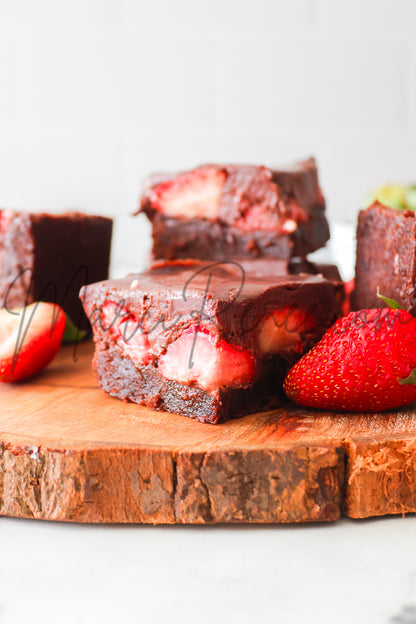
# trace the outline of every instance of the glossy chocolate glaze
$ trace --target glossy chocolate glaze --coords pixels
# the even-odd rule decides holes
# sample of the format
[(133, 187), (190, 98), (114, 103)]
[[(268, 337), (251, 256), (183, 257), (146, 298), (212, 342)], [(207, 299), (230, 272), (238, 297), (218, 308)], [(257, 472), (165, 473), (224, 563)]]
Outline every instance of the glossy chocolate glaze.
[(321, 333), (333, 322), (343, 291), (342, 285), (325, 279), (320, 275), (278, 275), (258, 276), (244, 270), (242, 265), (234, 261), (214, 263), (190, 260), (180, 261), (161, 261), (154, 264), (149, 271), (139, 274), (132, 274), (123, 279), (111, 280), (89, 286), (82, 290), (84, 306), (93, 324), (99, 319), (101, 309), (107, 301), (122, 302), (123, 307), (137, 318), (145, 318), (144, 326), (148, 328), (162, 323), (173, 328), (164, 332), (165, 339), (169, 342), (200, 318), (203, 324), (213, 324), (223, 337), (244, 348), (250, 343), (252, 330), (270, 313), (283, 308), (300, 308), (314, 317), (317, 325), (317, 332)]

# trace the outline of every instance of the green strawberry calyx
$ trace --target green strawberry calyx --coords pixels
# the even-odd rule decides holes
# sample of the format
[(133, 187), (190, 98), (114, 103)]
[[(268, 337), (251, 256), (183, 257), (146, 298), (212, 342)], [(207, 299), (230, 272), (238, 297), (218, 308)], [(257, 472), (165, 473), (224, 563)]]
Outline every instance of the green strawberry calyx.
[[(377, 288), (377, 296), (386, 303), (387, 303), (390, 308), (395, 309), (399, 309), (404, 310), (403, 306), (396, 301), (385, 296), (380, 293), (379, 288)], [(405, 385), (416, 384), (416, 369), (415, 367), (406, 378), (402, 379), (398, 378), (397, 380), (400, 385)]]
[(87, 331), (79, 329), (72, 321), (68, 314), (66, 314), (66, 322), (65, 329), (63, 337), (63, 342), (68, 343), (77, 342), (83, 340), (87, 334)]
[(398, 381), (400, 385), (405, 385), (416, 384), (416, 368), (415, 367), (410, 373), (407, 378), (402, 379), (398, 378), (397, 381)]
[(377, 289), (377, 297), (378, 297), (386, 303), (390, 308), (395, 309), (400, 309), (404, 310), (403, 306), (401, 304), (394, 300), (385, 296), (380, 293), (379, 286)]

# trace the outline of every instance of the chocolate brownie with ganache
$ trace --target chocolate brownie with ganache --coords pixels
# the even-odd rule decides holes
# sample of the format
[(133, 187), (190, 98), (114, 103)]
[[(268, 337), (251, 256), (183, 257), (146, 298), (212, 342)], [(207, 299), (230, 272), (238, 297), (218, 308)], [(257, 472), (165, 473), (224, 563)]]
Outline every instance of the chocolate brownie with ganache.
[(317, 169), (314, 158), (279, 169), (270, 169), (264, 166), (248, 165), (204, 165), (192, 170), (175, 175), (159, 174), (150, 176), (145, 183), (138, 212), (144, 212), (152, 222), (153, 256), (158, 259), (173, 259), (196, 258), (207, 260), (219, 260), (242, 257), (254, 258), (271, 257), (286, 259), (295, 256), (305, 257), (309, 253), (324, 246), (329, 238), (329, 228), (325, 213), (325, 201), (319, 185)]
[(88, 328), (89, 324), (81, 305), (78, 294), (83, 284), (99, 281), (108, 278), (112, 229), (112, 219), (73, 211), (57, 214), (37, 213), (9, 210), (0, 210), (0, 306), (10, 309), (24, 306), (37, 301), (45, 301), (59, 304), (71, 318), (74, 323), (81, 328)]
[(386, 297), (396, 301), (412, 314), (416, 314), (416, 212), (409, 210), (401, 210), (385, 206), (379, 202), (375, 202), (365, 210), (361, 210), (358, 216), (355, 280), (354, 290), (352, 294), (352, 309), (382, 308), (388, 305), (377, 295), (377, 290)]
[(320, 275), (305, 275), (255, 276), (234, 261), (212, 263), (188, 260), (154, 263), (148, 271), (121, 279), (105, 281), (87, 286), (80, 291), (84, 307), (92, 325), (96, 345), (93, 366), (100, 387), (114, 397), (142, 404), (154, 409), (176, 413), (214, 424), (246, 413), (266, 410), (279, 405), (282, 401), (281, 388), (286, 372), (304, 352), (314, 345), (340, 314), (343, 297), (343, 284), (327, 280)]

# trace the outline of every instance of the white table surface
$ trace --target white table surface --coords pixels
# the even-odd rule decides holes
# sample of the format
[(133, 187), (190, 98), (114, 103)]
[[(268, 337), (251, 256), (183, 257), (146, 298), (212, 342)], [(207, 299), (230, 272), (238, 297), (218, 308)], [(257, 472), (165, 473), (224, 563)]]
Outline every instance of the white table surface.
[[(163, 527), (139, 526), (94, 526), (0, 518), (0, 624), (31, 623), (92, 623), (135, 622), (144, 624), (162, 621), (171, 624), (195, 621), (199, 624), (278, 622), (284, 624), (298, 623), (377, 624), (416, 624), (416, 517), (408, 516), (355, 521), (347, 519), (329, 524), (278, 526)], [(345, 280), (352, 276), (352, 228), (334, 225), (330, 254), (340, 263)]]

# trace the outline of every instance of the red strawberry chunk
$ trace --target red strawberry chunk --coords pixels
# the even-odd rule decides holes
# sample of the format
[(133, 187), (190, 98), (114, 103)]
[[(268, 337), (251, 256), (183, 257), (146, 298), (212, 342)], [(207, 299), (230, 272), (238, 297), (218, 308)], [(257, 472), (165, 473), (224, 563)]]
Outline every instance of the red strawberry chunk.
[(217, 337), (200, 327), (193, 327), (184, 332), (180, 337), (170, 344), (165, 354), (160, 357), (158, 370), (166, 378), (186, 384), (196, 384), (208, 392), (217, 390), (220, 386), (243, 385), (249, 383), (254, 376), (255, 368), (255, 362), (251, 353), (247, 350), (240, 350), (224, 340)]
[(276, 211), (271, 211), (267, 205), (259, 204), (255, 204), (247, 209), (243, 216), (238, 219), (235, 224), (237, 227), (245, 231), (266, 230), (270, 230), (272, 231), (278, 229), (282, 225), (281, 221), (282, 221), (280, 214)]
[(145, 364), (149, 363), (151, 359), (150, 350), (150, 346), (147, 334), (145, 334), (134, 320), (135, 319), (126, 319), (119, 326), (120, 335), (119, 340), (126, 355), (130, 357), (135, 362), (141, 364)]
[(128, 357), (138, 364), (144, 365), (150, 362), (151, 358), (149, 341), (148, 336), (143, 330), (138, 321), (131, 316), (127, 310), (121, 304), (114, 302), (108, 302), (102, 309), (102, 320), (101, 322), (103, 331), (107, 332), (115, 338), (125, 354)]
[(416, 367), (416, 319), (406, 311), (385, 308), (352, 312), (338, 321), (327, 332), (319, 343), (300, 360), (289, 372), (284, 383), (285, 393), (294, 401), (305, 406), (318, 408), (364, 412), (390, 409), (411, 403), (416, 399), (416, 387), (415, 382), (402, 384), (399, 380), (406, 380)]
[(104, 332), (111, 332), (118, 335), (120, 332), (119, 325), (124, 322), (129, 315), (127, 311), (120, 303), (112, 302), (108, 302), (102, 307), (101, 314), (101, 327)]
[(294, 349), (301, 352), (303, 345), (303, 338), (304, 334), (316, 328), (316, 320), (306, 311), (288, 306), (278, 309), (266, 317), (258, 327), (256, 331), (256, 343), (260, 352), (264, 354)]
[(152, 190), (150, 199), (153, 209), (162, 211), (166, 216), (192, 218), (196, 217), (214, 219), (218, 216), (220, 199), (225, 180), (225, 175), (224, 171), (213, 166), (205, 166), (180, 175), (173, 180), (169, 180), (158, 185)]
[(298, 228), (298, 224), (307, 221), (307, 214), (293, 198), (288, 199), (286, 207), (282, 201), (277, 210), (277, 204), (272, 202), (268, 196), (266, 199), (247, 208), (242, 216), (236, 221), (235, 225), (239, 228), (245, 231), (263, 230), (268, 231), (275, 231), (287, 234), (291, 234)]

